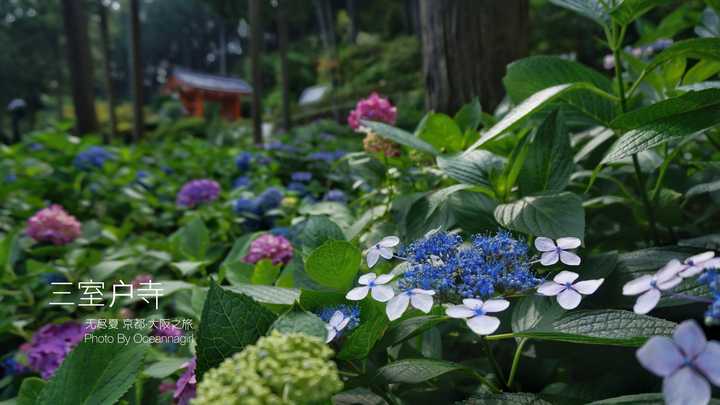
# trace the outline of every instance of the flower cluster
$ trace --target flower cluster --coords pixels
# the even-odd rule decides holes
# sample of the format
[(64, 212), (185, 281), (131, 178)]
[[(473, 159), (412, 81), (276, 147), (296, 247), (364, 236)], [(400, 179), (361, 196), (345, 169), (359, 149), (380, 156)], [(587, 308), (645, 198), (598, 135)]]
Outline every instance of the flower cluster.
[(326, 327), (328, 333), (326, 341), (329, 342), (356, 328), (359, 324), (360, 320), (360, 308), (356, 305), (335, 305), (323, 308), (316, 313), (321, 319), (327, 323)]
[(59, 205), (51, 205), (50, 207), (40, 210), (29, 219), (27, 225), (27, 234), (36, 241), (41, 242), (49, 242), (58, 245), (62, 245), (70, 243), (80, 236), (81, 232), (81, 225), (76, 218), (69, 214)]
[(30, 369), (38, 373), (45, 379), (49, 379), (61, 364), (69, 352), (82, 340), (84, 336), (89, 330), (89, 326), (71, 322), (60, 324), (49, 324), (42, 327), (35, 332), (30, 342), (23, 344), (20, 348), (26, 355)]
[(712, 302), (709, 306), (705, 314), (707, 324), (716, 324), (720, 323), (720, 271), (717, 269), (713, 269), (707, 271), (698, 278), (698, 282), (708, 286), (712, 295)]
[(334, 202), (345, 203), (347, 202), (347, 198), (346, 194), (342, 191), (337, 189), (331, 189), (324, 194), (323, 200), (326, 201)]
[(252, 183), (251, 178), (248, 176), (238, 176), (233, 182), (233, 188), (245, 188), (249, 187)]
[(333, 354), (332, 350), (318, 338), (296, 333), (282, 335), (275, 330), (271, 335), (259, 339), (255, 345), (248, 346), (242, 351), (225, 360), (216, 368), (209, 370), (197, 387), (197, 397), (192, 401), (194, 405), (217, 404), (295, 404), (318, 403), (329, 400), (332, 395), (343, 388), (336, 365), (330, 360)]
[(360, 120), (380, 121), (391, 125), (395, 123), (397, 115), (397, 110), (387, 98), (382, 97), (373, 91), (369, 97), (358, 101), (354, 110), (351, 111), (348, 117), (348, 123), (352, 129), (356, 130), (361, 127)]
[(287, 185), (288, 190), (293, 191), (297, 193), (302, 196), (307, 195), (307, 185), (312, 179), (312, 173), (308, 172), (295, 172), (291, 174), (291, 182)]
[(113, 154), (102, 147), (94, 146), (84, 150), (76, 155), (74, 162), (75, 167), (81, 170), (87, 170), (99, 168), (102, 168), (106, 161), (114, 158)]
[(284, 237), (270, 234), (264, 234), (254, 240), (251, 244), (248, 252), (244, 259), (245, 262), (254, 264), (264, 259), (270, 259), (273, 264), (286, 264), (293, 258), (293, 248), (289, 241)]
[(272, 218), (268, 216), (268, 211), (278, 208), (282, 202), (283, 196), (282, 192), (278, 189), (274, 187), (270, 187), (254, 199), (244, 198), (239, 199), (234, 202), (234, 210), (237, 214), (247, 216), (246, 225), (251, 229), (259, 229), (263, 227), (272, 227)]
[(253, 154), (249, 152), (242, 152), (235, 158), (235, 162), (237, 169), (241, 172), (246, 172), (250, 170), (253, 157)]
[(178, 206), (191, 208), (203, 203), (214, 201), (218, 198), (220, 191), (220, 186), (216, 181), (208, 179), (198, 179), (185, 183), (177, 195), (176, 202)]
[(191, 400), (195, 397), (196, 393), (197, 378), (196, 375), (196, 358), (194, 357), (184, 365), (185, 370), (181, 376), (176, 382), (173, 397), (174, 400), (177, 405), (189, 405)]

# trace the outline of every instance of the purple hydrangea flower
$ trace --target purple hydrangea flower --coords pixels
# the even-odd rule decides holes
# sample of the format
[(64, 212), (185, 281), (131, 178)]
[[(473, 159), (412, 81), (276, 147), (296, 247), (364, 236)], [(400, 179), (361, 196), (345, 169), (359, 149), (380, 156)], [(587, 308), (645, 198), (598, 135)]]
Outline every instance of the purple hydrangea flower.
[(196, 358), (194, 357), (185, 364), (185, 371), (180, 378), (176, 382), (174, 395), (173, 393), (173, 398), (176, 404), (181, 405), (188, 405), (195, 396), (196, 394), (196, 387), (197, 381), (195, 372), (196, 366)]
[(343, 191), (335, 189), (328, 191), (323, 198), (324, 201), (328, 201), (344, 203), (347, 202), (347, 197)]
[(180, 191), (178, 192), (176, 201), (178, 206), (192, 208), (199, 204), (216, 200), (218, 198), (220, 191), (220, 186), (216, 181), (208, 179), (191, 180), (184, 184)]
[(30, 342), (23, 344), (20, 348), (27, 356), (29, 366), (33, 371), (37, 372), (45, 379), (49, 379), (61, 364), (67, 355), (83, 338), (86, 333), (89, 332), (89, 326), (73, 322), (68, 322), (61, 324), (47, 324), (35, 332)]
[(161, 324), (154, 327), (152, 333), (154, 336), (169, 337), (176, 337), (183, 336), (183, 330), (171, 324)]
[(254, 264), (263, 259), (270, 259), (273, 264), (286, 264), (293, 258), (293, 248), (290, 242), (283, 236), (277, 236), (270, 234), (264, 234), (254, 240), (251, 244), (248, 252), (244, 259), (246, 263)]
[(713, 341), (708, 342), (702, 330), (696, 322), (691, 319), (682, 323), (675, 329), (672, 339), (664, 336), (653, 336), (635, 353), (642, 366), (663, 379), (663, 393), (667, 405), (706, 404), (711, 400), (711, 383), (716, 386), (720, 386), (720, 343)]
[(62, 245), (70, 243), (79, 237), (81, 233), (81, 225), (76, 218), (69, 214), (59, 205), (54, 204), (47, 208), (40, 210), (28, 220), (26, 233), (37, 242), (49, 242), (58, 245)]

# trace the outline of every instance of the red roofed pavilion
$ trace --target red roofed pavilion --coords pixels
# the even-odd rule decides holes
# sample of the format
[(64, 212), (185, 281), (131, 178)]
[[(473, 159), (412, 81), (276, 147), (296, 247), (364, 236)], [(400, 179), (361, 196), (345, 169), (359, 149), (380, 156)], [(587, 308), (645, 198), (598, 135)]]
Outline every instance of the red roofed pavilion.
[(202, 117), (204, 113), (204, 102), (208, 101), (220, 103), (220, 114), (228, 120), (235, 120), (241, 118), (241, 96), (252, 95), (252, 87), (246, 82), (238, 78), (194, 72), (184, 68), (174, 68), (171, 76), (163, 88), (167, 92), (178, 92), (183, 106), (190, 115)]

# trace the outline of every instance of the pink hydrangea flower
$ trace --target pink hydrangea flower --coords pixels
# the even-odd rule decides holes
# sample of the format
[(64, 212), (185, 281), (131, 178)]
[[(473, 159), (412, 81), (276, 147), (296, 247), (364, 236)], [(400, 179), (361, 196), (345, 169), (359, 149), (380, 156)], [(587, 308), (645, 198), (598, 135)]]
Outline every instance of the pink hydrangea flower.
[(81, 225), (76, 218), (66, 212), (61, 205), (53, 205), (39, 211), (28, 220), (26, 233), (37, 242), (50, 242), (56, 245), (62, 245), (70, 243), (80, 236), (81, 232)]
[(396, 107), (392, 105), (388, 99), (380, 96), (374, 91), (368, 98), (360, 100), (356, 105), (355, 109), (351, 111), (348, 117), (348, 124), (356, 131), (360, 126), (360, 120), (365, 119), (367, 120), (378, 121), (393, 125), (396, 121), (397, 111)]
[(271, 259), (273, 264), (286, 264), (293, 258), (293, 248), (289, 241), (284, 237), (279, 235), (277, 236), (270, 234), (264, 234), (253, 241), (250, 246), (248, 253), (243, 260), (248, 263), (254, 264), (263, 259)]

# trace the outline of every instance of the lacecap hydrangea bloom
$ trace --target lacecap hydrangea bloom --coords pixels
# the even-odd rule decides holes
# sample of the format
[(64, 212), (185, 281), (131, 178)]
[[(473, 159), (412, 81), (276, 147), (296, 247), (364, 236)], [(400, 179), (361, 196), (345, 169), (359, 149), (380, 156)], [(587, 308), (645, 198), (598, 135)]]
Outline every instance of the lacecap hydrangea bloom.
[(397, 115), (397, 110), (387, 98), (381, 97), (378, 93), (374, 92), (365, 99), (360, 100), (356, 105), (355, 109), (351, 111), (348, 117), (348, 123), (352, 129), (356, 130), (361, 127), (360, 120), (380, 121), (391, 125), (395, 123)]
[(62, 245), (70, 243), (79, 237), (81, 233), (81, 225), (76, 218), (69, 214), (59, 205), (54, 205), (39, 211), (28, 220), (26, 232), (34, 240), (40, 242), (49, 242), (58, 245)]
[(86, 333), (89, 332), (89, 326), (73, 322), (68, 322), (61, 324), (49, 324), (42, 327), (35, 332), (30, 342), (21, 345), (20, 350), (25, 353), (28, 361), (28, 365), (30, 369), (38, 373), (45, 379), (49, 379), (60, 365), (68, 354), (83, 338)]
[(200, 179), (190, 181), (184, 184), (180, 191), (178, 192), (176, 201), (178, 206), (192, 208), (199, 204), (216, 200), (218, 198), (220, 191), (220, 186), (216, 181), (208, 179)]
[(113, 154), (102, 147), (96, 146), (88, 148), (77, 154), (73, 162), (76, 168), (83, 170), (88, 170), (98, 168), (102, 168), (106, 161), (114, 158)]
[(283, 335), (275, 331), (269, 336), (260, 338), (255, 345), (248, 346), (242, 351), (225, 360), (216, 368), (209, 370), (198, 385), (194, 405), (237, 404), (247, 405), (302, 404), (318, 403), (329, 400), (332, 395), (341, 390), (343, 385), (340, 379), (336, 365), (330, 360), (334, 352), (319, 338), (296, 333)]
[(347, 320), (341, 328), (335, 328), (333, 338), (337, 338), (340, 337), (356, 328), (360, 322), (360, 308), (356, 305), (348, 305), (342, 304), (340, 305), (335, 305), (323, 308), (316, 312), (317, 315), (330, 326), (338, 326), (336, 325), (330, 325), (331, 320), (337, 311), (342, 315), (342, 321)]
[(709, 269), (698, 278), (698, 282), (707, 286), (709, 289), (712, 296), (712, 300), (705, 314), (705, 322), (709, 325), (713, 325), (720, 324), (720, 271), (717, 269)]
[(254, 264), (264, 259), (270, 259), (273, 264), (286, 264), (293, 258), (293, 248), (291, 244), (285, 237), (278, 235), (264, 234), (252, 241), (248, 252), (244, 259), (245, 262)]

